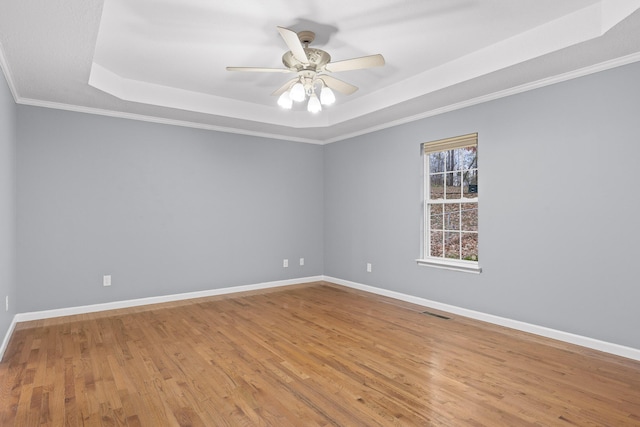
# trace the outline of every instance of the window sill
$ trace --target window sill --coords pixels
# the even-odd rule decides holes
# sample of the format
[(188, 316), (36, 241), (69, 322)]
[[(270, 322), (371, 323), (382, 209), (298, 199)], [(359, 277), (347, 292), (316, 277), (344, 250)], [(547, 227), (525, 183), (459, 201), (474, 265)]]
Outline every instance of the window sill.
[(482, 270), (477, 262), (470, 261), (458, 260), (439, 258), (429, 258), (425, 259), (417, 259), (416, 261), (418, 265), (438, 268), (465, 272), (479, 274)]

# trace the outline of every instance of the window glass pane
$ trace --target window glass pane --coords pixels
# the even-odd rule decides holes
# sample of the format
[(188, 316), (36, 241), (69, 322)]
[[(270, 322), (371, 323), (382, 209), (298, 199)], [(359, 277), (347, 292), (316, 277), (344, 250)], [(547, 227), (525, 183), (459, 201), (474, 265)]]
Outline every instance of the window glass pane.
[(458, 157), (459, 159), (458, 152), (460, 150), (451, 150), (443, 152), (444, 156), (445, 166), (447, 172), (456, 171), (460, 169), (458, 163)]
[(467, 170), (463, 172), (463, 182), (464, 198), (477, 198), (478, 184), (477, 186), (478, 178), (478, 169), (473, 169), (471, 170)]
[(468, 147), (460, 149), (460, 155), (462, 159), (462, 164), (464, 170), (470, 169), (477, 168), (477, 147)]
[(429, 205), (430, 213), (430, 226), (431, 230), (443, 230), (443, 210), (444, 206), (441, 204)]
[(461, 172), (453, 172), (445, 174), (446, 188), (446, 199), (460, 199), (462, 190), (461, 185)]
[(429, 162), (430, 172), (433, 173), (444, 172), (445, 168), (445, 152), (434, 153), (429, 155)]
[(445, 204), (444, 228), (447, 230), (460, 230), (460, 204)]
[(459, 253), (460, 245), (460, 233), (456, 232), (445, 232), (445, 236), (444, 247), (445, 257), (448, 258), (460, 259), (460, 251)]
[(462, 259), (472, 261), (478, 261), (478, 233), (461, 233), (462, 249)]
[(430, 234), (430, 251), (429, 255), (435, 257), (443, 257), (443, 232), (439, 231), (432, 231)]
[(461, 208), (462, 228), (463, 231), (478, 231), (478, 205), (475, 203), (467, 203), (465, 204), (461, 204)]
[(444, 186), (445, 174), (435, 174), (430, 176), (430, 197), (432, 200), (439, 199), (444, 199)]

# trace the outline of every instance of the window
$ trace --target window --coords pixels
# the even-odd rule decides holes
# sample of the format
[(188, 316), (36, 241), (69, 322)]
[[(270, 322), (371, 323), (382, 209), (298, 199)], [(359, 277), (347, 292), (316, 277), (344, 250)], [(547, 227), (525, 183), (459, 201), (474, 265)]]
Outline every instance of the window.
[(480, 273), (478, 253), (478, 170), (477, 133), (457, 137), (425, 143), (422, 148), (424, 160), (424, 231), (422, 241), (422, 258), (417, 260), (419, 264)]

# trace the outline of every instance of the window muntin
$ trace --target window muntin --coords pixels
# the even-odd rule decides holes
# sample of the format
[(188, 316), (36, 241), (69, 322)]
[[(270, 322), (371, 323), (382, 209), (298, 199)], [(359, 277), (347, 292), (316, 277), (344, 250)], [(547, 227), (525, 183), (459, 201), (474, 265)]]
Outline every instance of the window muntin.
[(425, 181), (423, 255), (419, 263), (469, 271), (479, 272), (478, 257), (478, 174), (477, 133), (423, 144)]

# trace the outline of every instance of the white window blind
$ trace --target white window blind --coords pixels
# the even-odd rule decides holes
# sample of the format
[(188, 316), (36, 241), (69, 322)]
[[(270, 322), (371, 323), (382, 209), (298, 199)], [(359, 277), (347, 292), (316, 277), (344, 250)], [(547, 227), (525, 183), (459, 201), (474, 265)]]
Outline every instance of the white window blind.
[(477, 132), (465, 135), (449, 138), (434, 141), (425, 143), (422, 144), (422, 149), (424, 154), (429, 154), (443, 151), (472, 146), (477, 146), (478, 136)]

